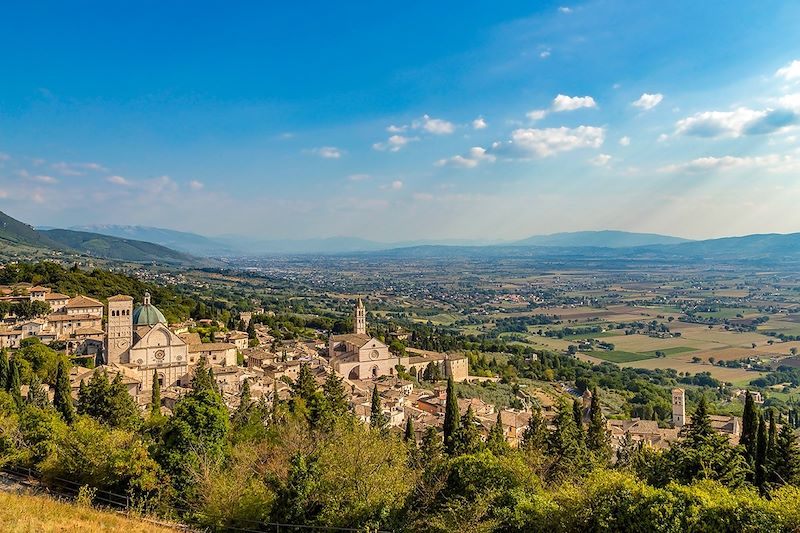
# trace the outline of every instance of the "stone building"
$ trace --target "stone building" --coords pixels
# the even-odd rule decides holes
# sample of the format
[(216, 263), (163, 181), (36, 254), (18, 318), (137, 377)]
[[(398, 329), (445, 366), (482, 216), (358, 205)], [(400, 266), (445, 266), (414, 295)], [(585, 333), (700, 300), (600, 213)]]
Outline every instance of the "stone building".
[(162, 387), (178, 386), (181, 378), (189, 372), (188, 345), (167, 327), (167, 322), (163, 314), (150, 302), (150, 294), (146, 293), (142, 304), (133, 309), (133, 298), (123, 295), (119, 295), (109, 298), (108, 325), (105, 344), (106, 348), (105, 361), (109, 364), (122, 364), (137, 371), (142, 389), (149, 390), (152, 384), (154, 370)]

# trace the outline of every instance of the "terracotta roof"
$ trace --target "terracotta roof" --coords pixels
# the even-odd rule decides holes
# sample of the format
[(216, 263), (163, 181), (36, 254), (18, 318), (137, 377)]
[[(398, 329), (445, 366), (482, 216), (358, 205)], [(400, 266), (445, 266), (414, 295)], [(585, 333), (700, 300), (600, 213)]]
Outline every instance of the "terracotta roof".
[(109, 297), (107, 301), (112, 302), (133, 301), (133, 298), (131, 296), (123, 295), (114, 295), (116, 296)]
[(98, 301), (88, 297), (81, 295), (79, 295), (74, 298), (71, 298), (67, 304), (66, 308), (78, 308), (99, 307), (103, 307), (102, 303)]
[(369, 336), (364, 334), (344, 334), (340, 335), (336, 335), (332, 337), (333, 342), (345, 342), (362, 347), (373, 338)]
[(49, 292), (52, 290), (51, 289), (44, 287), (40, 286), (37, 286), (29, 288), (29, 292)]
[(47, 293), (45, 296), (45, 300), (69, 300), (70, 298), (69, 296), (64, 294), (58, 293)]
[(190, 345), (188, 349), (189, 353), (196, 353), (208, 351), (222, 351), (232, 349), (236, 349), (236, 346), (234, 344), (226, 343), (202, 343), (200, 344), (194, 344)]
[(86, 327), (88, 328), (80, 328), (75, 331), (75, 335), (102, 335), (105, 333), (102, 329), (96, 328)]
[(87, 314), (74, 314), (70, 315), (62, 313), (56, 313), (48, 316), (47, 318), (49, 322), (73, 321), (74, 320), (95, 320), (100, 321), (101, 319), (99, 316)]

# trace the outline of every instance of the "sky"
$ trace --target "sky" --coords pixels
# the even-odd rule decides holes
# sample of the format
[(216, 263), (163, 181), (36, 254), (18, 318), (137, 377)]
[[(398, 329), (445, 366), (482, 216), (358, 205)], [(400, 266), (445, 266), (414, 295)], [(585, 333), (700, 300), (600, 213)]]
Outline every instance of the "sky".
[(505, 0), (501, 2), (59, 2), (15, 2), (3, 7), (0, 31), (0, 210), (33, 225), (64, 227), (99, 224), (146, 225), (213, 235), (236, 234), (269, 238), (359, 237), (387, 242), (426, 239), (510, 240), (563, 231), (618, 229), (699, 238), (800, 230), (800, 3), (792, 1), (618, 1), (558, 2)]

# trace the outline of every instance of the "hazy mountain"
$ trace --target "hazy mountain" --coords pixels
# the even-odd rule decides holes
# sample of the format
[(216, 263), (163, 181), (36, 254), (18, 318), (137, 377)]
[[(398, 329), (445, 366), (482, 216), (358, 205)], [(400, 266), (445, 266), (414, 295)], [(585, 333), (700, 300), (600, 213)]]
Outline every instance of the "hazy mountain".
[(680, 238), (656, 234), (608, 230), (590, 231), (568, 232), (534, 236), (508, 244), (515, 246), (546, 246), (569, 247), (587, 247), (624, 248), (642, 246), (683, 243), (692, 241)]
[(465, 240), (426, 240), (391, 242), (382, 242), (354, 237), (341, 236), (327, 238), (305, 239), (262, 239), (232, 235), (227, 235), (216, 238), (243, 254), (250, 255), (289, 254), (331, 254), (376, 251), (416, 246), (431, 245), (453, 246), (464, 245), (478, 245), (487, 244), (487, 241)]
[(239, 254), (239, 250), (229, 244), (207, 237), (198, 234), (154, 227), (119, 225), (92, 225), (88, 226), (76, 226), (69, 229), (89, 232), (116, 237), (153, 243), (179, 251), (200, 256), (221, 256)]
[(202, 260), (187, 254), (153, 243), (93, 233), (59, 229), (38, 230), (0, 211), (0, 255), (7, 258), (22, 258), (32, 260), (58, 252), (65, 255), (88, 255), (101, 259), (146, 263), (153, 262), (177, 265), (207, 265), (209, 260)]

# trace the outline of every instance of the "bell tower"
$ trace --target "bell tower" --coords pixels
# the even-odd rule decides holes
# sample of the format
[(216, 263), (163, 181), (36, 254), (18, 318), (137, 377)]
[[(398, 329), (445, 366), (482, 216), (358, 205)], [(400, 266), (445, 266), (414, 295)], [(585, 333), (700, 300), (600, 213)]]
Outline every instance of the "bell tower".
[(686, 422), (685, 405), (685, 390), (678, 388), (672, 389), (672, 413), (673, 425), (677, 428), (684, 426)]
[(354, 314), (354, 333), (359, 334), (366, 335), (366, 313), (364, 305), (360, 297), (358, 299)]
[(105, 347), (107, 356), (106, 363), (129, 363), (129, 351), (132, 343), (133, 335), (133, 300), (130, 296), (118, 295), (108, 298), (108, 309), (106, 343)]

